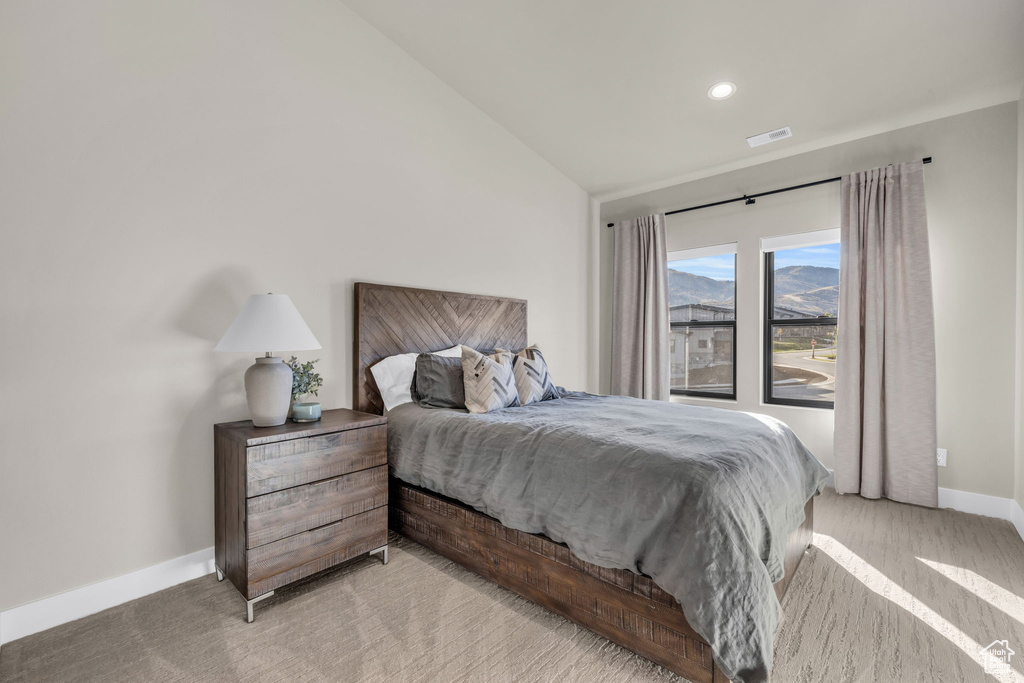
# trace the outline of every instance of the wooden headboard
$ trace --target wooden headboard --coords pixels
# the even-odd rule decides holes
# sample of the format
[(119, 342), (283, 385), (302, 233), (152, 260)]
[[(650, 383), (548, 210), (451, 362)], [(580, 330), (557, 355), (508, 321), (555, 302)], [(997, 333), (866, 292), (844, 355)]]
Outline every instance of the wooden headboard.
[(515, 350), (527, 347), (527, 301), (520, 299), (459, 293), (357, 282), (354, 287), (355, 295), (353, 399), (353, 409), (376, 414), (383, 414), (383, 405), (375, 382), (369, 368), (383, 358), (400, 353), (437, 351), (460, 343), (487, 353), (498, 347)]

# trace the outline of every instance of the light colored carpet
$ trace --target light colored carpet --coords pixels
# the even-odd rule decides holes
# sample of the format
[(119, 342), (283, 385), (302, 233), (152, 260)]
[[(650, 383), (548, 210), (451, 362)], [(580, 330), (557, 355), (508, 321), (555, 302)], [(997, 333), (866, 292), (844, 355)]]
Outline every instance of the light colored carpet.
[[(255, 624), (244, 622), (244, 603), (233, 587), (208, 576), (0, 647), (0, 682), (15, 683), (42, 681), (563, 681), (677, 681), (681, 679), (405, 540), (395, 538), (388, 566), (367, 558), (278, 593), (258, 606)], [(1009, 523), (945, 510), (937, 511), (827, 492), (816, 501), (815, 546), (805, 558), (784, 602), (785, 620), (779, 632), (773, 681), (1024, 681), (1024, 544)], [(977, 649), (1006, 638), (1017, 654), (1011, 674), (996, 678), (983, 674)]]

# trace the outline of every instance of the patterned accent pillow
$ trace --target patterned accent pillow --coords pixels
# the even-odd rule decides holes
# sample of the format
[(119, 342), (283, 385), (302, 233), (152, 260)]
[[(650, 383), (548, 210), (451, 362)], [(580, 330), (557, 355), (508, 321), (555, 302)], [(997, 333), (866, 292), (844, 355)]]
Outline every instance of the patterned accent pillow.
[(492, 356), (487, 356), (463, 345), (462, 350), (462, 366), (463, 370), (466, 408), (471, 413), (485, 413), (507, 407), (520, 405), (512, 369), (512, 353), (497, 351)]
[[(559, 394), (550, 375), (544, 358), (539, 348), (535, 346), (531, 346), (517, 353), (513, 358), (513, 373), (517, 391), (521, 405), (527, 405), (531, 403), (558, 398)], [(498, 349), (496, 353), (504, 350)]]

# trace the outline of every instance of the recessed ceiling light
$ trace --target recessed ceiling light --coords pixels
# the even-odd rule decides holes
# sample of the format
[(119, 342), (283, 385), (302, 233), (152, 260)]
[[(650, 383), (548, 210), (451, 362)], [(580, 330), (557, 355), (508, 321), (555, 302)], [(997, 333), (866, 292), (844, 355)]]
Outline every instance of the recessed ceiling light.
[(718, 100), (722, 100), (731, 96), (736, 92), (737, 88), (735, 84), (727, 81), (723, 81), (712, 85), (708, 92), (709, 99)]

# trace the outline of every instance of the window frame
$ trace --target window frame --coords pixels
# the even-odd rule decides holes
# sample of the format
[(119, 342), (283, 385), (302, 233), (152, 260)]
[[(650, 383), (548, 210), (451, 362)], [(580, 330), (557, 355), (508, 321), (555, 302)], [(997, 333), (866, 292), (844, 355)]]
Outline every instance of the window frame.
[[(672, 388), (671, 383), (671, 370), (669, 379), (670, 387), (670, 395), (691, 398), (705, 398), (736, 401), (737, 391), (737, 340), (736, 319), (737, 315), (736, 300), (738, 296), (737, 243), (729, 243), (711, 247), (684, 249), (671, 252), (667, 255), (666, 265), (677, 261), (716, 255), (732, 255), (734, 262), (733, 274), (734, 290), (734, 301), (733, 318), (729, 320), (721, 320), (677, 322), (671, 322), (671, 306), (667, 312), (669, 316), (669, 333), (675, 330), (696, 327), (727, 327), (732, 329), (732, 370), (731, 393)], [(691, 254), (683, 257), (682, 254)]]
[[(774, 376), (773, 330), (777, 327), (800, 327), (830, 325), (838, 328), (838, 317), (821, 316), (812, 318), (792, 318), (774, 319), (774, 257), (776, 249), (764, 250), (764, 264), (765, 268), (764, 285), (763, 338), (763, 404), (801, 407), (834, 410), (834, 401), (815, 399), (780, 398), (773, 396)], [(782, 247), (778, 250), (801, 247), (795, 245)], [(822, 243), (822, 241), (805, 245), (810, 246)]]

